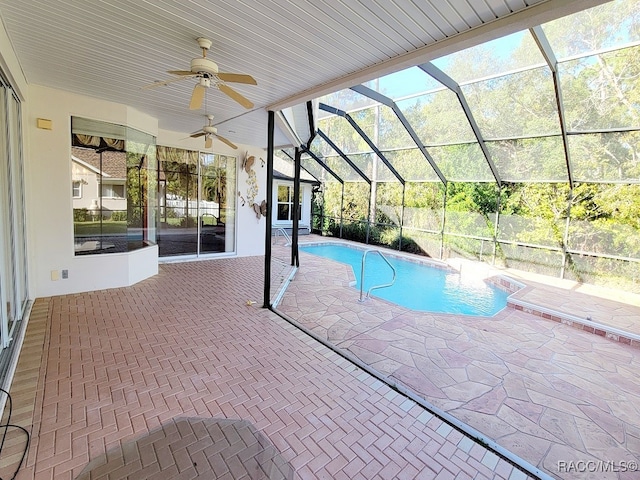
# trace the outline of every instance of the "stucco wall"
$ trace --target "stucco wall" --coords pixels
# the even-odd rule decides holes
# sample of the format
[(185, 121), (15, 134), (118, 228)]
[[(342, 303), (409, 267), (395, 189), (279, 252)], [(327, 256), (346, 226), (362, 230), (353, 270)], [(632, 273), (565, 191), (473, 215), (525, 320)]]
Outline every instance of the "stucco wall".
[[(76, 116), (125, 125), (156, 136), (158, 144), (197, 149), (202, 148), (201, 139), (189, 139), (187, 133), (158, 130), (156, 119), (124, 105), (99, 100), (39, 86), (29, 86), (23, 114), (25, 149), (27, 212), (27, 220), (29, 237), (31, 297), (37, 297), (116, 287), (128, 285), (157, 273), (158, 265), (157, 247), (132, 252), (85, 256), (74, 256), (71, 186), (70, 118)], [(265, 217), (258, 219), (251, 208), (238, 198), (236, 228), (236, 256), (260, 255), (264, 253)], [(262, 167), (259, 158), (266, 158), (265, 150), (239, 145), (238, 150), (233, 150), (220, 142), (215, 142), (213, 152), (237, 157), (237, 190), (246, 198), (248, 173), (241, 169), (243, 156), (247, 154), (256, 156), (254, 170), (258, 192), (256, 199), (259, 203), (266, 195), (266, 168)], [(52, 130), (37, 129), (36, 118), (44, 118), (52, 121)], [(69, 279), (52, 279), (52, 272), (59, 274), (63, 269), (69, 272)]]
[[(129, 126), (153, 135), (157, 134), (157, 120), (123, 105), (107, 102), (44, 87), (30, 85), (23, 109), (23, 119), (27, 221), (29, 242), (31, 297), (38, 297), (116, 287), (129, 285), (157, 273), (157, 247), (132, 252), (103, 255), (75, 256), (74, 248), (71, 185), (71, 147), (70, 142), (71, 116), (79, 116)], [(52, 120), (52, 130), (37, 128), (37, 118)], [(61, 279), (61, 270), (68, 270), (68, 279)]]

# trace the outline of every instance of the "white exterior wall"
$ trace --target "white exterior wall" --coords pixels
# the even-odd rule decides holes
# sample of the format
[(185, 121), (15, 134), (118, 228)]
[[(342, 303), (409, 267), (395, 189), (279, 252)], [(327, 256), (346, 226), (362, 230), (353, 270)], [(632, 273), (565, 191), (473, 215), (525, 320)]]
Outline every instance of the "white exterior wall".
[[(245, 205), (242, 207), (242, 201), (238, 198), (238, 223), (237, 247), (239, 256), (263, 255), (265, 250), (266, 217), (262, 216), (257, 218), (248, 197), (249, 185), (249, 175), (242, 167), (241, 162), (241, 158), (238, 158), (238, 173), (237, 177), (238, 187), (238, 192), (245, 198)], [(249, 156), (253, 155), (256, 160), (253, 166), (253, 171), (255, 172), (258, 189), (254, 202), (259, 204), (266, 199), (266, 181), (267, 177), (266, 166), (266, 151), (258, 148), (245, 148)], [(264, 168), (261, 164), (260, 158), (265, 160)]]
[[(71, 116), (79, 116), (128, 126), (153, 135), (157, 135), (157, 120), (124, 105), (107, 102), (39, 86), (29, 86), (27, 102), (23, 105), (23, 131), (25, 146), (25, 177), (30, 265), (29, 278), (32, 286), (31, 297), (39, 297), (126, 286), (156, 274), (158, 269), (156, 246), (130, 252), (98, 255), (76, 256), (74, 251), (71, 185)], [(36, 127), (37, 118), (52, 120), (53, 130), (43, 130)], [(68, 270), (69, 279), (60, 279), (60, 273), (63, 269)], [(59, 279), (54, 280), (56, 272)]]
[[(197, 149), (202, 148), (202, 139), (182, 139), (189, 134), (158, 130), (156, 119), (126, 106), (39, 86), (29, 86), (28, 101), (24, 105), (24, 127), (28, 231), (30, 238), (30, 245), (32, 297), (39, 297), (126, 286), (156, 274), (158, 270), (158, 251), (156, 246), (130, 252), (109, 254), (76, 256), (74, 251), (71, 182), (72, 174), (70, 124), (72, 115), (128, 126), (156, 136), (158, 144)], [(248, 204), (243, 207), (238, 199), (236, 222), (236, 256), (264, 255), (265, 217), (258, 219)], [(266, 158), (266, 152), (260, 148), (241, 146), (236, 151), (219, 142), (214, 142), (214, 152), (237, 157), (237, 190), (246, 198), (248, 174), (241, 167), (242, 157), (246, 152), (259, 158)], [(258, 188), (257, 203), (266, 198), (266, 170), (258, 159), (254, 167)], [(36, 118), (50, 119), (54, 125), (52, 130), (36, 129)], [(52, 280), (52, 272), (59, 273), (64, 269), (69, 271), (69, 279)]]

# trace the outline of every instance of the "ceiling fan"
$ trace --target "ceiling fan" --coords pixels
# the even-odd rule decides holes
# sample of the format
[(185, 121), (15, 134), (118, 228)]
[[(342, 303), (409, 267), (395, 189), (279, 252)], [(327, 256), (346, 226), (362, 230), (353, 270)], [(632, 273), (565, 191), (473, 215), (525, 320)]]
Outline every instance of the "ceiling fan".
[(191, 138), (197, 138), (205, 135), (205, 148), (211, 148), (213, 143), (213, 137), (215, 137), (232, 148), (237, 150), (237, 146), (227, 139), (217, 134), (217, 128), (212, 125), (212, 123), (214, 116), (209, 114), (206, 116), (208, 120), (208, 124), (204, 126), (201, 130), (195, 132), (190, 135)]
[(228, 86), (225, 82), (255, 85), (257, 85), (256, 79), (246, 74), (229, 73), (219, 72), (217, 64), (206, 57), (206, 53), (210, 48), (212, 44), (211, 40), (201, 37), (197, 39), (198, 44), (202, 50), (202, 57), (192, 59), (190, 65), (190, 70), (174, 70), (167, 72), (178, 77), (162, 81), (158, 81), (144, 87), (145, 89), (163, 86), (175, 82), (190, 78), (197, 78), (198, 82), (195, 86), (193, 90), (189, 106), (190, 109), (195, 110), (200, 109), (204, 98), (206, 89), (212, 86), (217, 88), (239, 104), (248, 109), (253, 108), (254, 104), (240, 93)]

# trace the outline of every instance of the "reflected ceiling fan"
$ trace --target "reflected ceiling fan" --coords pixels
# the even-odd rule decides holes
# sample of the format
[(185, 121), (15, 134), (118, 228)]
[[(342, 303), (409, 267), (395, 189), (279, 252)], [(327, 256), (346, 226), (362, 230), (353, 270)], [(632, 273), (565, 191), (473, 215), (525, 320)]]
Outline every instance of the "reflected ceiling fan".
[(208, 124), (206, 125), (200, 130), (191, 134), (190, 137), (193, 138), (197, 138), (205, 135), (205, 148), (211, 148), (213, 143), (213, 137), (215, 137), (232, 148), (237, 150), (237, 146), (227, 139), (217, 134), (217, 128), (212, 125), (212, 123), (214, 116), (210, 114), (206, 116), (208, 120)]
[(206, 53), (210, 48), (212, 44), (211, 40), (204, 38), (197, 38), (198, 44), (202, 50), (202, 57), (192, 59), (190, 65), (190, 70), (174, 70), (167, 72), (178, 77), (162, 81), (158, 81), (144, 87), (144, 89), (152, 88), (162, 86), (189, 78), (197, 78), (198, 82), (195, 86), (193, 90), (189, 106), (190, 109), (195, 110), (200, 109), (205, 95), (206, 89), (212, 86), (217, 88), (239, 104), (248, 109), (253, 108), (254, 104), (240, 93), (228, 86), (225, 82), (245, 84), (253, 85), (257, 85), (256, 79), (246, 74), (229, 73), (219, 72), (217, 64), (206, 57)]

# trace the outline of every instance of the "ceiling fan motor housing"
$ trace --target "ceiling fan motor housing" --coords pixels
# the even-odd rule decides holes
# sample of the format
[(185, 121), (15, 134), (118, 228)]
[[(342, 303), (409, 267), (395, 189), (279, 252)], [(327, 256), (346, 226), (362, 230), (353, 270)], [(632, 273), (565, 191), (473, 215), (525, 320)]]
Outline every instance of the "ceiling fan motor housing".
[(190, 69), (193, 73), (207, 74), (212, 75), (216, 75), (219, 71), (216, 63), (206, 58), (199, 57), (191, 60)]

